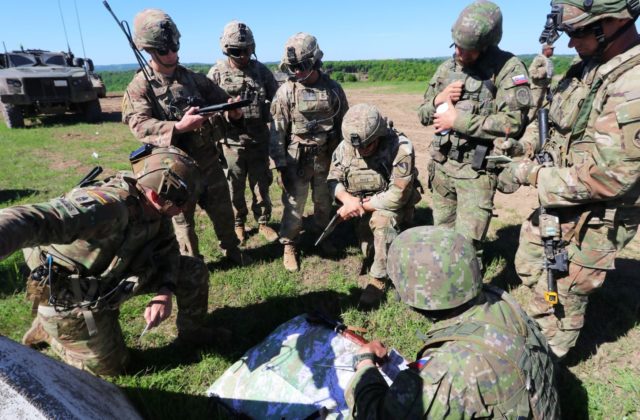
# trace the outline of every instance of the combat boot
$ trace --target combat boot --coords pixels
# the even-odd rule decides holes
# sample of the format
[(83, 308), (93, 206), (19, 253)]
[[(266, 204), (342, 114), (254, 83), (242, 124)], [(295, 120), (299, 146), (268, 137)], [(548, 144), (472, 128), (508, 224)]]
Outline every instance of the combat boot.
[(29, 347), (36, 348), (42, 347), (44, 345), (49, 344), (49, 335), (44, 329), (38, 319), (37, 317), (33, 322), (30, 328), (24, 335), (22, 338), (22, 344)]
[(234, 228), (235, 233), (240, 243), (244, 243), (246, 239), (245, 228), (244, 224), (239, 224), (241, 225), (236, 225)]
[(286, 270), (291, 272), (295, 272), (299, 270), (299, 266), (296, 257), (296, 249), (295, 245), (291, 244), (285, 244), (284, 246), (283, 263)]
[(365, 308), (372, 308), (378, 305), (384, 296), (386, 291), (387, 283), (386, 279), (380, 279), (371, 277), (368, 284), (361, 295), (359, 301), (359, 305)]
[(225, 345), (231, 342), (232, 332), (226, 328), (220, 327), (201, 327), (190, 330), (178, 332), (178, 343), (187, 346), (207, 346), (215, 344), (220, 345)]
[(241, 251), (238, 247), (234, 247), (227, 250), (223, 250), (225, 257), (232, 261), (236, 264), (240, 266), (246, 266), (250, 265), (253, 261), (249, 256)]
[(279, 237), (278, 233), (272, 228), (265, 224), (259, 224), (259, 232), (268, 242), (272, 242), (276, 241)]

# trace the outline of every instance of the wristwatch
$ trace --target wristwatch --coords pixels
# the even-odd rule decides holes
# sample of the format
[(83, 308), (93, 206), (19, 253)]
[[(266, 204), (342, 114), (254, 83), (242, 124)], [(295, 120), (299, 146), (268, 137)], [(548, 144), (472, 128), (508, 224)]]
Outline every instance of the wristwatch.
[(354, 371), (356, 371), (359, 363), (365, 360), (369, 360), (373, 362), (374, 362), (376, 357), (374, 353), (368, 352), (366, 353), (357, 354), (353, 356), (352, 365)]

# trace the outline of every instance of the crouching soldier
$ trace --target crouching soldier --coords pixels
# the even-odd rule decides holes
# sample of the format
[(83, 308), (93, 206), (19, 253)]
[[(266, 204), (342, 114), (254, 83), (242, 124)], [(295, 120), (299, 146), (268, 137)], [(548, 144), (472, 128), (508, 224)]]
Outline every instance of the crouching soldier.
[(118, 319), (120, 304), (135, 294), (156, 292), (143, 313), (148, 328), (154, 328), (172, 313), (172, 295), (176, 295), (178, 309), (177, 320), (178, 338), (189, 344), (203, 344), (214, 339), (216, 332), (201, 325), (207, 310), (208, 290), (208, 271), (201, 259), (180, 255), (170, 217), (177, 215), (196, 189), (199, 176), (195, 162), (177, 148), (153, 148), (147, 144), (131, 154), (133, 173), (122, 172), (102, 182), (94, 182), (85, 187), (75, 188), (68, 193), (47, 203), (10, 207), (0, 211), (0, 260), (22, 248), (31, 273), (27, 283), (27, 295), (32, 300), (35, 317), (31, 329), (23, 336), (23, 343), (32, 346), (47, 344), (66, 363), (99, 375), (112, 375), (122, 372), (128, 361), (128, 354)]
[(388, 248), (400, 230), (400, 226), (412, 222), (415, 204), (422, 198), (416, 188), (418, 171), (415, 167), (415, 158), (412, 144), (404, 135), (389, 127), (386, 120), (374, 106), (366, 104), (359, 104), (347, 110), (342, 123), (343, 140), (333, 154), (330, 170), (327, 180), (331, 193), (342, 205), (337, 212), (341, 219), (345, 220), (355, 217), (360, 217), (357, 226), (357, 233), (362, 251), (366, 259), (373, 252), (373, 262), (369, 272), (370, 280), (359, 302), (364, 306), (371, 306), (377, 303), (384, 293), (388, 278), (386, 269)]

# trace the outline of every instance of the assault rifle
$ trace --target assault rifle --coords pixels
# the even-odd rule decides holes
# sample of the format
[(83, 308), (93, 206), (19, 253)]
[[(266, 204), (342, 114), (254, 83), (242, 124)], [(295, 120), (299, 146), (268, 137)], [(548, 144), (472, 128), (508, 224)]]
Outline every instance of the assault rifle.
[(223, 103), (201, 107), (194, 113), (199, 114), (205, 114), (221, 112), (237, 109), (251, 104), (253, 100), (249, 99), (243, 99), (238, 101), (229, 103)]
[[(547, 291), (544, 295), (545, 300), (552, 306), (558, 303), (557, 283), (554, 274), (555, 271), (564, 273), (568, 271), (568, 254), (563, 242), (559, 216), (549, 211), (540, 204), (539, 211), (539, 228), (545, 256), (543, 266), (547, 273)], [(536, 156), (536, 160), (541, 164), (545, 166), (553, 166), (554, 162), (553, 157), (550, 153), (543, 150), (549, 134), (548, 117), (548, 109), (542, 107), (538, 112), (540, 152)]]

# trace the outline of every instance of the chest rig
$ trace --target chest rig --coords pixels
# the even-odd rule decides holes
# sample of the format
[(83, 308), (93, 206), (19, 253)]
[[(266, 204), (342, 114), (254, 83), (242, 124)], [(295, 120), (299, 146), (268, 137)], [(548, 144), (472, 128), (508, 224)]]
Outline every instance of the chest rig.
[(339, 115), (344, 104), (340, 103), (340, 96), (333, 86), (331, 80), (325, 75), (321, 73), (318, 82), (311, 86), (306, 86), (301, 83), (293, 82), (292, 90), (291, 129), (291, 134), (304, 138), (310, 138), (316, 135), (324, 135), (325, 140), (327, 135), (334, 130), (335, 117)]
[(351, 146), (347, 148), (349, 152), (345, 160), (345, 170), (343, 182), (348, 193), (355, 196), (366, 197), (384, 191), (388, 188), (393, 168), (393, 154), (389, 144), (390, 140), (388, 135), (380, 144), (379, 149), (371, 156), (365, 158), (360, 155), (355, 148)]
[[(436, 90), (440, 92), (453, 82), (463, 81), (463, 90), (461, 98), (455, 105), (457, 111), (469, 114), (488, 116), (496, 112), (495, 100), (497, 89), (492, 78), (477, 71), (463, 70), (453, 59), (449, 70), (441, 77), (437, 79)], [(451, 129), (447, 134), (435, 134), (432, 145), (435, 160), (441, 163), (449, 159), (459, 162), (471, 163), (474, 170), (482, 169), (489, 149), (486, 145)], [(490, 70), (489, 74), (494, 73)]]
[(249, 64), (246, 69), (238, 69), (231, 66), (227, 61), (221, 60), (216, 64), (219, 74), (219, 86), (232, 97), (240, 96), (253, 99), (251, 104), (243, 108), (244, 119), (247, 124), (256, 123), (268, 123), (269, 119), (269, 108), (266, 103), (267, 97), (264, 81), (256, 62), (252, 60)]

